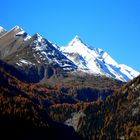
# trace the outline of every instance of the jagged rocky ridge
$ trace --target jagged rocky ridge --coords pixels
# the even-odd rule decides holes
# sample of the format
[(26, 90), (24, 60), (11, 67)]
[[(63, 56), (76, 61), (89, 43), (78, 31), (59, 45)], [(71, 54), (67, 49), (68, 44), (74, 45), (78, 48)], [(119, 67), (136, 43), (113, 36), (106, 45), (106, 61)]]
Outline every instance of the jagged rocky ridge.
[(58, 75), (57, 74), (59, 70), (59, 73), (64, 73), (69, 71), (73, 71), (77, 69), (77, 67), (72, 61), (68, 59), (48, 41), (38, 34), (36, 34), (31, 37), (24, 31), (19, 27), (15, 27), (0, 38), (0, 58), (9, 64), (13, 65), (15, 67), (20, 70), (25, 74), (28, 79), (25, 80), (28, 82), (38, 82), (42, 80), (44, 78), (49, 78), (54, 75)]

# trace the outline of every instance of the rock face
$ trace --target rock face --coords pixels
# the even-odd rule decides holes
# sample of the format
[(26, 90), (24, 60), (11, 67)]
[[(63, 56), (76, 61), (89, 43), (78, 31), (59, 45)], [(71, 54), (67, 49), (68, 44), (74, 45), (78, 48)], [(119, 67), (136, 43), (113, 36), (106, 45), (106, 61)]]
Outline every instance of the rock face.
[(0, 58), (3, 59), (9, 55), (17, 51), (18, 48), (20, 47), (19, 44), (22, 40), (21, 38), (19, 39), (16, 38), (16, 33), (20, 32), (22, 30), (18, 27), (14, 27), (11, 31), (7, 32), (0, 37)]
[(71, 72), (77, 69), (77, 67), (72, 61), (68, 59), (57, 49), (48, 41), (38, 34), (35, 34), (35, 35), (31, 37), (22, 29), (17, 26), (10, 31), (1, 36), (0, 41), (0, 59), (11, 65), (12, 65), (22, 72), (25, 76), (26, 82), (30, 82), (33, 83), (38, 82), (45, 78), (47, 78), (47, 79), (51, 77), (57, 73), (57, 71), (62, 71), (59, 73)]
[(3, 27), (1, 27), (0, 25), (0, 37), (7, 32), (6, 31)]
[(76, 112), (78, 113), (73, 113), (71, 114), (71, 118), (70, 118), (67, 120), (65, 122), (66, 125), (71, 126), (73, 127), (75, 131), (78, 131), (78, 127), (80, 119), (82, 119), (87, 116), (82, 112)]

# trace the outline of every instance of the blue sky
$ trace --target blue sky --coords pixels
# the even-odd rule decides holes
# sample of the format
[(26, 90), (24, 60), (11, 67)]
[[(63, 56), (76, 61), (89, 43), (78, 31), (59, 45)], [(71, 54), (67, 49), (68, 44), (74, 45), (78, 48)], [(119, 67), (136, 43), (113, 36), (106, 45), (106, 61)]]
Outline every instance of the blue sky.
[(90, 46), (101, 48), (105, 51), (109, 53), (118, 63), (123, 63), (132, 67), (140, 72), (140, 55), (139, 57), (140, 51), (140, 0), (38, 0), (0, 0), (1, 7), (0, 10), (1, 11), (0, 18), (0, 25), (9, 31), (13, 26), (18, 25), (25, 29), (28, 33), (32, 35), (36, 32), (40, 33), (42, 35), (46, 38), (53, 42), (57, 43), (59, 45), (66, 45), (76, 34), (86, 43)]

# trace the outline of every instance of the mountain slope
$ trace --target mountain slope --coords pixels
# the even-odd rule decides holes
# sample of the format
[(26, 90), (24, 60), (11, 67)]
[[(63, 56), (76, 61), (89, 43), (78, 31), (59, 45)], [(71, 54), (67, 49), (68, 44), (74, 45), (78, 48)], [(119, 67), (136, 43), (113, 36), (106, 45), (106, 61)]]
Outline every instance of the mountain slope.
[[(108, 97), (106, 101), (102, 103), (90, 105), (90, 106), (86, 108), (85, 112), (86, 116), (85, 121), (83, 118), (83, 123), (81, 120), (81, 125), (79, 130), (78, 130), (83, 136), (85, 133), (87, 138), (88, 136), (88, 139), (99, 139), (120, 140), (139, 140), (140, 138), (140, 130), (139, 132), (140, 124), (140, 108), (139, 110), (140, 104), (139, 105), (140, 96), (140, 76), (131, 81), (125, 85), (114, 93), (111, 97)], [(89, 125), (88, 129), (87, 127), (88, 123)], [(94, 123), (91, 122), (94, 120)], [(87, 135), (90, 134), (92, 135)]]
[[(49, 139), (54, 140), (59, 139), (66, 140), (64, 139), (73, 140), (81, 140), (81, 139), (77, 133), (76, 134), (74, 130), (72, 127), (66, 126), (66, 125), (54, 122), (48, 115), (45, 109), (49, 107), (49, 101), (52, 101), (49, 96), (50, 96), (48, 92), (50, 92), (46, 88), (43, 94), (42, 87), (40, 91), (39, 89), (36, 85), (28, 84), (22, 82), (17, 79), (9, 73), (5, 71), (5, 65), (4, 64), (0, 64), (0, 116), (0, 122), (1, 138), (7, 140), (7, 139), (22, 140), (47, 140)], [(43, 101), (46, 105), (44, 106), (42, 105)], [(53, 93), (50, 95), (54, 97)], [(55, 102), (57, 97), (54, 98)], [(43, 98), (46, 96), (46, 99)], [(0, 61), (0, 63), (4, 63), (2, 62)]]
[(97, 48), (90, 49), (77, 35), (66, 47), (61, 47), (60, 49), (65, 55), (66, 56), (76, 64), (81, 71), (93, 74), (100, 75), (104, 75), (123, 81), (128, 81), (139, 75), (139, 73), (131, 68), (131, 70), (129, 67), (122, 65), (120, 65), (114, 60), (105, 52), (101, 49)]
[(73, 127), (77, 133), (78, 132), (85, 140), (139, 140), (140, 138), (140, 84), (140, 76), (139, 76), (123, 86), (119, 89), (114, 92), (114, 94), (110, 96), (104, 101), (99, 100), (95, 102), (82, 103), (78, 103), (73, 105), (67, 104), (57, 104), (52, 106), (48, 109), (48, 113), (50, 117), (54, 120), (58, 122), (64, 123), (68, 125)]

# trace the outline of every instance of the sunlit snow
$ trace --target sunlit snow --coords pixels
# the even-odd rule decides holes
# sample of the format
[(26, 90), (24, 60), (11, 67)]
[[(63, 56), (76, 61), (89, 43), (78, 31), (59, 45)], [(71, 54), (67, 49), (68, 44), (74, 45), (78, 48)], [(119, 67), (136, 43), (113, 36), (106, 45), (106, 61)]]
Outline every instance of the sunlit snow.
[(108, 54), (101, 49), (99, 48), (95, 48), (91, 49), (77, 36), (65, 47), (61, 47), (60, 49), (66, 57), (68, 57), (72, 62), (73, 60), (74, 64), (78, 66), (79, 70), (89, 73), (89, 72), (95, 74), (105, 75), (110, 77), (115, 78), (122, 81), (128, 81), (139, 75), (139, 72), (136, 71), (129, 67), (125, 65), (120, 65)]

